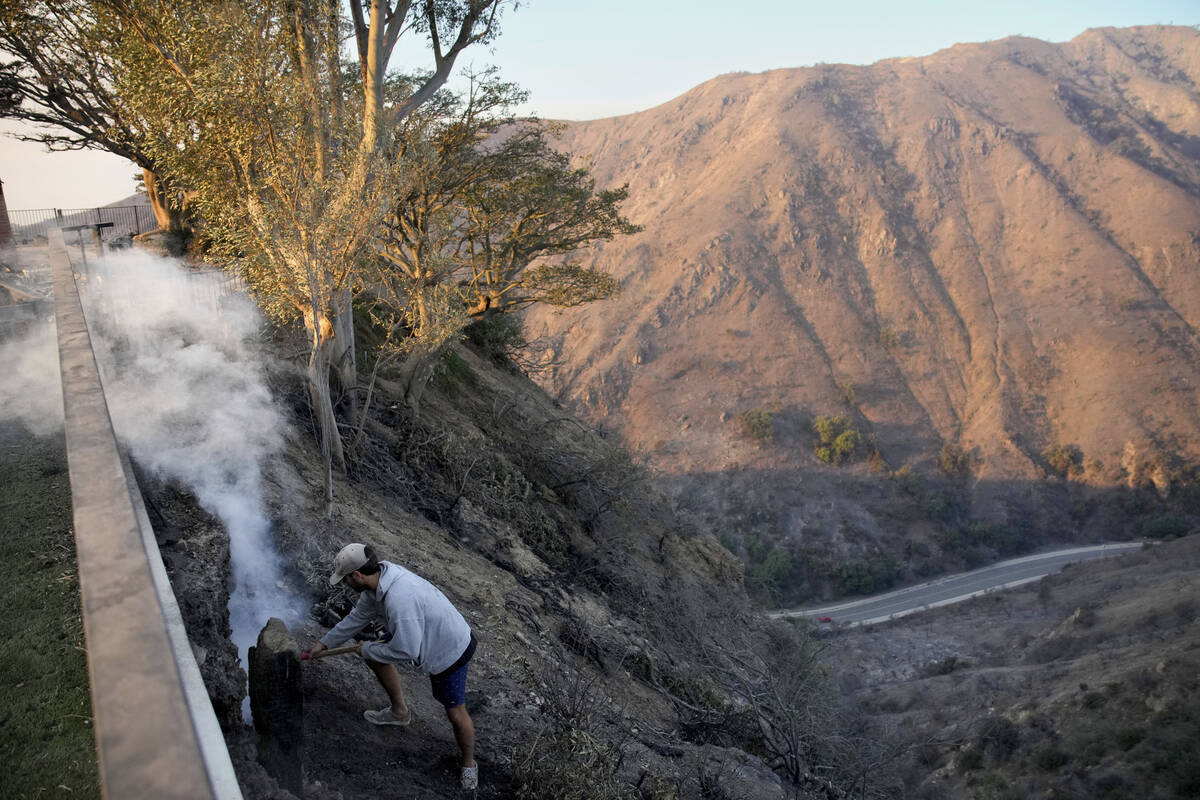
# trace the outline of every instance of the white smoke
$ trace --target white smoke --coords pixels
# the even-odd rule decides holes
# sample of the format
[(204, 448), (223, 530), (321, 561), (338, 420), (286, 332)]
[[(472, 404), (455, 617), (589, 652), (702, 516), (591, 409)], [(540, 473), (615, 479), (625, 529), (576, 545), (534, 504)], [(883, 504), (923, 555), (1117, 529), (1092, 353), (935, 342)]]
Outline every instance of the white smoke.
[[(265, 380), (261, 353), (255, 348), (263, 323), (253, 303), (244, 293), (229, 293), (226, 274), (185, 269), (177, 262), (134, 251), (93, 262), (82, 286), (93, 344), (101, 364), (106, 398), (118, 435), (138, 464), (160, 478), (190, 487), (201, 506), (224, 524), (229, 536), (233, 585), (229, 601), (231, 629), (244, 668), (248, 651), (266, 621), (274, 615), (292, 624), (304, 613), (304, 601), (288, 589), (265, 507), (262, 486), (263, 465), (278, 456), (284, 444), (285, 420), (273, 402)], [(242, 710), (249, 720), (248, 698)]]
[(62, 397), (55, 324), (52, 316), (44, 314), (39, 318), (24, 323), (25, 327), (15, 338), (0, 341), (0, 420), (16, 420), (36, 436), (48, 436), (61, 430), (63, 419)]

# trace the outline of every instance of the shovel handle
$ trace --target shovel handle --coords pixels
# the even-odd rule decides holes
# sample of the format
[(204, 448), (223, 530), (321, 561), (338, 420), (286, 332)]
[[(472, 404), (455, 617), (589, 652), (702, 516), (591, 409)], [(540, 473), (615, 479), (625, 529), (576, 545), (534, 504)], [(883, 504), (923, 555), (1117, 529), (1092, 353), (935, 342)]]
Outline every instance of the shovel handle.
[(301, 661), (319, 659), (331, 656), (340, 655), (353, 652), (357, 652), (361, 646), (358, 643), (324, 650), (314, 655), (306, 652), (301, 654)]

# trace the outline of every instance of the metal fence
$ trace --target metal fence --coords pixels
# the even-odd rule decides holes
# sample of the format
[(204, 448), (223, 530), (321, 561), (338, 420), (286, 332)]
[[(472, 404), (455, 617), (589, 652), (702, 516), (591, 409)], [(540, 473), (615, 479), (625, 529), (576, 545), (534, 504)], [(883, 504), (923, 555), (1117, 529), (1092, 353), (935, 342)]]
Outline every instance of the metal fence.
[(157, 229), (157, 222), (151, 207), (139, 205), (81, 209), (48, 209), (8, 210), (14, 241), (19, 244), (44, 243), (49, 229), (55, 228), (63, 229), (65, 241), (69, 244), (77, 243), (82, 239), (93, 241), (97, 238), (106, 242), (119, 237), (132, 236)]

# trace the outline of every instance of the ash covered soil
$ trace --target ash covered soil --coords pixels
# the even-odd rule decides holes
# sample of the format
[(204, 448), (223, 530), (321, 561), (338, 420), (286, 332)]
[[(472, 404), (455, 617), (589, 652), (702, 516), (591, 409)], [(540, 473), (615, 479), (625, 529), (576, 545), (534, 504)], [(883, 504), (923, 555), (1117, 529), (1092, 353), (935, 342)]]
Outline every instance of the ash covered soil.
[[(757, 666), (785, 676), (810, 667), (804, 634), (788, 624), (770, 627), (750, 609), (741, 586), (741, 566), (716, 540), (654, 491), (640, 468), (622, 450), (566, 413), (525, 378), (466, 346), (444, 358), (416, 416), (400, 403), (397, 388), (382, 380), (346, 475), (337, 476), (335, 511), (327, 519), (321, 495), (322, 473), (300, 373), (278, 363), (270, 376), (274, 395), (291, 410), (294, 427), (284, 456), (268, 467), (264, 482), (273, 530), (288, 567), (286, 580), (311, 599), (311, 614), (290, 630), (303, 650), (351, 608), (353, 593), (326, 584), (331, 556), (347, 541), (363, 541), (436, 584), (462, 612), (480, 640), (468, 681), (467, 704), (476, 725), (481, 797), (586, 798), (738, 796), (764, 798), (843, 796), (833, 783), (858, 768), (850, 751), (826, 757), (811, 748), (782, 768), (778, 745), (765, 740), (753, 706), (735, 701), (741, 676), (724, 656), (735, 647)], [(383, 691), (357, 655), (303, 664), (304, 728), (303, 785), (289, 793), (258, 761), (258, 736), (240, 720), (245, 677), (228, 636), (229, 551), (219, 524), (199, 508), (189, 493), (139, 473), (147, 507), (246, 798), (459, 798), (457, 748), (441, 707), (431, 698), (426, 677), (402, 670), (415, 721), (407, 728), (378, 728), (364, 721), (362, 711), (387, 705)], [(808, 768), (812, 763), (835, 764), (819, 777)], [(831, 708), (825, 723), (839, 726), (838, 710)]]

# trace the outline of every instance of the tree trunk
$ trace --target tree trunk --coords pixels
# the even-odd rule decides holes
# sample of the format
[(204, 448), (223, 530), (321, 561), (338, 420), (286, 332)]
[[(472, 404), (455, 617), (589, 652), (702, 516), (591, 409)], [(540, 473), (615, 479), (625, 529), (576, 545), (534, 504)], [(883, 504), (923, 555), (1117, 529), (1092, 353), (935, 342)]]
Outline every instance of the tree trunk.
[(345, 471), (345, 461), (341, 438), (333, 410), (329, 385), (330, 371), (329, 357), (331, 338), (317, 333), (314, 337), (306, 376), (312, 410), (320, 436), (324, 473), (324, 485), (327, 517), (333, 513), (333, 469), (335, 464), (340, 471)]
[(399, 382), (403, 390), (403, 399), (415, 417), (418, 413), (421, 399), (440, 357), (450, 345), (447, 343), (430, 351), (420, 348), (409, 354), (399, 369)]
[(333, 333), (330, 356), (332, 366), (340, 387), (347, 397), (347, 409), (352, 420), (356, 420), (359, 406), (357, 390), (358, 385), (352, 293), (349, 289), (343, 289), (335, 294), (334, 300)]
[(169, 195), (169, 191), (155, 173), (149, 169), (143, 168), (143, 179), (147, 196), (156, 219), (159, 230), (183, 234), (189, 226), (185, 223), (185, 212), (174, 203)]

